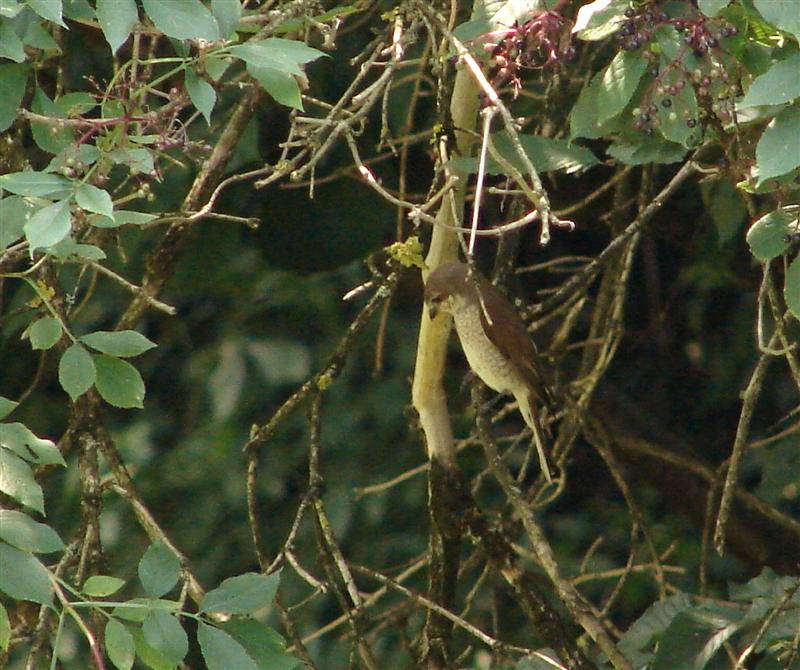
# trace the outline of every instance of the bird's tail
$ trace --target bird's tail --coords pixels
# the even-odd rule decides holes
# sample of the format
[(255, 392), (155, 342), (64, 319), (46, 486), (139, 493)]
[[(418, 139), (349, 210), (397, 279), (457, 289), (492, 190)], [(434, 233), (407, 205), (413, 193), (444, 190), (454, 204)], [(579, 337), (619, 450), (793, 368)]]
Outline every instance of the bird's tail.
[(544, 446), (544, 436), (550, 434), (533, 408), (533, 398), (531, 393), (526, 398), (518, 398), (520, 410), (526, 423), (530, 428), (533, 434), (534, 443), (536, 447), (541, 470), (548, 482), (552, 482), (552, 477)]

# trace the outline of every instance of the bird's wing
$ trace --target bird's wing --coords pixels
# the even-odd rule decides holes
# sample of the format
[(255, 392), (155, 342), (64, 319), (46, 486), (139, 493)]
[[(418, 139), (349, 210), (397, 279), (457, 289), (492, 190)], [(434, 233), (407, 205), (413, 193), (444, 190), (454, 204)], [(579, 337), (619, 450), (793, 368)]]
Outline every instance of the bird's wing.
[(482, 303), (479, 308), (481, 321), (488, 338), (515, 367), (526, 381), (539, 401), (550, 404), (550, 393), (546, 386), (543, 374), (538, 362), (538, 354), (534, 344), (519, 314), (504, 295), (487, 280), (480, 278), (478, 289)]

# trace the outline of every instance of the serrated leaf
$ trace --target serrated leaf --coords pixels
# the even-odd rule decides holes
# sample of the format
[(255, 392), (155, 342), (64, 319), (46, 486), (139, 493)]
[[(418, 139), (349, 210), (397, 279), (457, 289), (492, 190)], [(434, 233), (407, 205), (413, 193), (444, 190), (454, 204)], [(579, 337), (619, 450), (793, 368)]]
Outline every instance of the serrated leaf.
[(24, 230), (31, 252), (40, 248), (45, 248), (56, 244), (69, 235), (71, 228), (71, 216), (69, 203), (66, 199), (41, 208), (35, 212), (24, 225)]
[(35, 553), (50, 553), (63, 550), (65, 546), (55, 530), (45, 524), (35, 521), (26, 514), (13, 510), (0, 510), (0, 538), (10, 545), (24, 551)]
[(303, 109), (300, 89), (295, 77), (286, 72), (276, 68), (256, 66), (248, 63), (247, 70), (262, 86), (269, 95), (277, 102), (286, 106), (301, 110)]
[(46, 196), (56, 197), (67, 194), (71, 189), (71, 182), (60, 175), (29, 171), (6, 174), (0, 176), (0, 188), (21, 196), (47, 197)]
[(660, 163), (667, 164), (682, 161), (687, 151), (683, 146), (670, 142), (650, 140), (643, 140), (638, 143), (629, 143), (623, 140), (616, 140), (606, 150), (607, 154), (621, 162), (630, 165), (638, 165), (650, 163)]
[(767, 21), (778, 28), (794, 35), (797, 40), (800, 41), (800, 16), (796, 0), (754, 0), (754, 4), (756, 8)]
[(731, 0), (698, 0), (698, 7), (702, 13), (709, 17), (714, 17), (724, 8), (729, 4)]
[(638, 667), (646, 663), (649, 659), (649, 655), (641, 651), (649, 646), (652, 640), (663, 633), (678, 614), (690, 608), (692, 604), (690, 597), (686, 594), (680, 592), (674, 595), (653, 604), (633, 623), (620, 640), (619, 647), (628, 659)]
[(97, 17), (104, 35), (113, 53), (115, 53), (126, 40), (138, 21), (138, 13), (135, 0), (97, 0), (96, 7)]
[(111, 356), (124, 358), (137, 356), (157, 346), (145, 336), (133, 330), (125, 330), (123, 331), (97, 331), (81, 336), (80, 341), (92, 348)]
[(131, 670), (135, 659), (135, 646), (133, 638), (127, 627), (115, 619), (111, 617), (106, 624), (104, 637), (106, 653), (111, 661), (118, 670)]
[(21, 238), (24, 234), (24, 225), (30, 215), (37, 208), (23, 197), (12, 195), (0, 200), (0, 250), (4, 249)]
[(116, 577), (103, 575), (95, 575), (88, 578), (81, 589), (84, 594), (93, 597), (106, 597), (115, 593), (125, 585), (125, 580)]
[[(33, 138), (39, 148), (46, 152), (57, 154), (64, 150), (72, 144), (74, 140), (72, 129), (66, 128), (58, 128), (50, 123), (31, 121), (30, 125)], [(63, 118), (64, 114), (41, 88), (37, 85), (31, 105), (31, 110), (40, 115), (52, 118)]]
[(0, 605), (0, 651), (4, 651), (8, 649), (11, 635), (11, 629), (10, 620), (7, 611), (1, 602)]
[(25, 461), (7, 449), (0, 449), (0, 492), (4, 493), (24, 505), (44, 514), (44, 502), (42, 489), (35, 480), (31, 469)]
[(0, 57), (9, 59), (19, 64), (23, 63), (26, 59), (26, 55), (23, 42), (17, 34), (11, 21), (4, 20), (0, 19)]
[(142, 624), (142, 631), (147, 644), (161, 653), (172, 663), (177, 664), (181, 662), (188, 652), (188, 639), (184, 630), (176, 618), (169, 613), (159, 610), (152, 610)]
[(791, 101), (800, 96), (800, 78), (798, 74), (800, 70), (800, 53), (795, 53), (784, 60), (774, 63), (769, 70), (755, 79), (742, 100), (738, 103), (739, 107), (743, 108), (761, 105), (776, 105)]
[(216, 102), (216, 92), (213, 87), (206, 81), (198, 77), (196, 73), (191, 70), (186, 70), (185, 75), (185, 83), (187, 91), (194, 105), (201, 113), (210, 127), (211, 113)]
[(179, 560), (164, 542), (160, 540), (150, 545), (140, 560), (138, 567), (138, 574), (146, 592), (153, 597), (158, 597), (170, 591), (175, 585), (180, 577), (181, 569)]
[(3, 568), (0, 572), (0, 590), (13, 599), (30, 601), (53, 607), (53, 588), (48, 571), (35, 556), (0, 542), (0, 564)]
[(784, 296), (788, 309), (800, 320), (800, 262), (797, 256), (789, 266), (786, 272), (784, 287)]
[(800, 163), (800, 104), (796, 103), (792, 106), (783, 110), (775, 116), (764, 131), (757, 145), (756, 154), (758, 169), (758, 184), (762, 183), (768, 179), (785, 174), (795, 169)]
[[(0, 90), (4, 91), (0, 99), (0, 132), (7, 130), (16, 119), (18, 109), (21, 103), (26, 87), (28, 72), (28, 67), (24, 65), (10, 64), (1, 64), (0, 69)], [(0, 30), (0, 41), (4, 41), (1, 29), (8, 24), (4, 23)]]
[(129, 363), (118, 358), (103, 354), (94, 357), (94, 362), (96, 374), (95, 386), (103, 399), (113, 406), (121, 408), (142, 408), (145, 395), (145, 387), (142, 379), (137, 369)]
[(286, 651), (286, 642), (279, 633), (265, 624), (249, 618), (234, 618), (218, 625), (242, 645), (248, 656), (254, 661), (260, 670), (292, 670), (300, 664), (300, 660)]
[(87, 211), (97, 213), (113, 219), (114, 218), (113, 203), (110, 194), (106, 191), (88, 183), (82, 183), (76, 188), (75, 195), (78, 206)]
[(143, 7), (157, 28), (169, 37), (181, 40), (188, 39), (200, 39), (215, 41), (220, 38), (219, 29), (216, 21), (210, 11), (198, 0), (170, 0), (166, 2), (162, 0), (142, 0)]
[(215, 627), (200, 622), (197, 633), (198, 641), (208, 670), (229, 670), (233, 668), (240, 670), (261, 670), (246, 652), (243, 646), (227, 633)]
[(87, 391), (94, 384), (96, 377), (95, 365), (91, 355), (79, 344), (75, 343), (66, 350), (60, 360), (58, 374), (60, 384), (74, 402), (80, 396)]
[(53, 317), (42, 317), (30, 325), (28, 334), (33, 350), (47, 350), (54, 346), (60, 339), (63, 331), (60, 321)]
[(211, 0), (211, 10), (219, 26), (220, 35), (223, 39), (230, 37), (237, 27), (241, 16), (242, 9), (240, 0)]
[(790, 225), (795, 217), (787, 210), (782, 208), (769, 213), (758, 220), (751, 226), (747, 233), (746, 239), (754, 256), (761, 261), (767, 261), (785, 252), (789, 245), (785, 238), (790, 232)]
[(88, 219), (91, 225), (102, 228), (113, 228), (128, 224), (137, 225), (143, 225), (157, 218), (158, 214), (154, 214), (129, 210), (116, 210), (114, 219), (101, 216), (93, 216)]
[(66, 464), (61, 454), (52, 441), (38, 437), (22, 423), (0, 423), (0, 446), (12, 451), (21, 458), (39, 465), (55, 464), (65, 466)]
[(255, 573), (247, 573), (226, 579), (222, 582), (218, 588), (208, 592), (200, 605), (200, 612), (223, 612), (233, 614), (249, 614), (265, 607), (271, 603), (275, 596), (280, 580), (280, 571), (267, 575)]
[[(692, 609), (677, 614), (661, 637), (659, 647), (652, 665), (652, 670), (702, 670), (720, 648), (738, 629), (738, 617), (730, 618), (701, 609)], [(730, 608), (731, 615), (737, 614), (741, 616), (740, 612)]]
[(62, 0), (27, 0), (28, 6), (41, 17), (58, 24), (65, 28), (67, 27), (62, 18)]
[(636, 52), (620, 51), (603, 72), (600, 89), (597, 94), (597, 120), (600, 124), (618, 114), (626, 107), (637, 87), (642, 76), (648, 67), (648, 61)]
[(4, 419), (6, 417), (17, 407), (19, 403), (8, 399), (4, 397), (0, 396), (0, 419)]

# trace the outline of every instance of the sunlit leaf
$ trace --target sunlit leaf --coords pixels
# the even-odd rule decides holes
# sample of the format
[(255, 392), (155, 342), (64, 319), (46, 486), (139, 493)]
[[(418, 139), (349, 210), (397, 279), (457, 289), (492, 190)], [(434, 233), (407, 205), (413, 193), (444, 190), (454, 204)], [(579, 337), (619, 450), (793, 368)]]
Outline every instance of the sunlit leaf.
[(97, 0), (96, 10), (99, 23), (112, 52), (116, 52), (127, 39), (139, 19), (135, 0)]
[(55, 531), (48, 525), (35, 521), (26, 514), (15, 510), (8, 510), (0, 509), (0, 539), (21, 550), (34, 553), (50, 553), (60, 551), (65, 548), (63, 542)]
[(94, 356), (96, 375), (95, 385), (98, 392), (104, 400), (113, 406), (121, 408), (142, 408), (145, 394), (145, 386), (137, 369), (128, 362), (109, 355)]

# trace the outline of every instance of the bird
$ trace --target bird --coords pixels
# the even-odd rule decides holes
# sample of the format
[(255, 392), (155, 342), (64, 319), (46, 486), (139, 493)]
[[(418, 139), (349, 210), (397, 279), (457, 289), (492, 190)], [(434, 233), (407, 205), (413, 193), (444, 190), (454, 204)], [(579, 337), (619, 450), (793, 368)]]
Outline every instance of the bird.
[(431, 271), (425, 284), (424, 297), (431, 320), (443, 313), (452, 316), (461, 346), (471, 369), (487, 386), (498, 392), (513, 395), (525, 422), (532, 431), (541, 470), (549, 483), (552, 479), (544, 447), (543, 435), (547, 433), (533, 405), (539, 403), (549, 406), (551, 399), (539, 362), (540, 357), (521, 317), (506, 297), (481, 274), (459, 260), (442, 264)]

